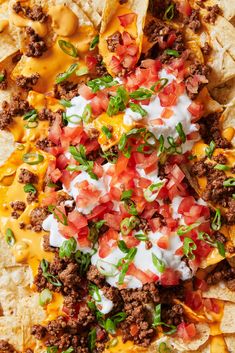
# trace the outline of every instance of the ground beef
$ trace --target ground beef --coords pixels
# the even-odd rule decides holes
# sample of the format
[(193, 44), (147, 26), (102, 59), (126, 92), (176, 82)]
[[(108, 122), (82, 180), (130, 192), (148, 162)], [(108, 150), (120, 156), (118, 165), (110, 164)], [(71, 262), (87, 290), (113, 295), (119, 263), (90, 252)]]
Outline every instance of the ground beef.
[(227, 161), (227, 157), (223, 154), (221, 153), (213, 157), (213, 160), (219, 164), (226, 164), (228, 160)]
[(26, 207), (26, 206), (25, 202), (21, 201), (14, 201), (10, 203), (11, 208), (15, 211), (24, 211)]
[(28, 77), (21, 75), (17, 76), (16, 79), (16, 85), (27, 91), (28, 91), (32, 89), (34, 85), (36, 85), (40, 76), (38, 73), (35, 73)]
[(37, 202), (37, 199), (38, 195), (37, 191), (35, 192), (31, 192), (27, 193), (27, 195), (26, 200), (28, 204), (31, 204), (33, 202)]
[(140, 218), (140, 222), (137, 226), (136, 230), (138, 231), (141, 230), (144, 232), (148, 232), (150, 229), (148, 221), (144, 218)]
[(49, 148), (53, 146), (53, 143), (46, 137), (42, 139), (41, 139), (36, 142), (36, 146), (39, 150), (40, 149), (44, 151), (48, 151)]
[(104, 64), (102, 56), (98, 54), (99, 55), (96, 55), (97, 62), (95, 71), (97, 76), (100, 77), (101, 77), (108, 74), (107, 70)]
[(100, 287), (104, 286), (105, 278), (103, 275), (101, 275), (97, 268), (93, 265), (91, 265), (87, 273), (87, 279), (95, 284)]
[[(172, 1), (170, 0), (152, 0), (149, 5), (149, 9), (153, 16), (156, 17), (163, 19), (164, 16), (167, 9), (172, 3)], [(174, 11), (175, 15), (177, 13), (175, 7)]]
[(74, 263), (69, 263), (67, 267), (59, 274), (59, 278), (62, 283), (63, 283), (64, 287), (64, 291), (65, 293), (71, 290), (71, 288), (77, 288), (79, 287), (81, 283), (81, 279), (79, 275), (79, 268), (78, 264)]
[(0, 353), (14, 353), (15, 351), (14, 347), (8, 342), (5, 340), (0, 339)]
[(212, 113), (206, 117), (202, 118), (199, 123), (200, 125), (200, 133), (202, 137), (208, 145), (212, 140), (216, 143), (216, 147), (226, 149), (224, 148), (229, 148), (231, 147), (231, 143), (221, 136), (221, 132), (219, 122), (220, 115), (216, 113)]
[(54, 87), (54, 97), (58, 99), (63, 99), (70, 100), (74, 97), (79, 95), (78, 91), (80, 84), (73, 82), (65, 80), (59, 84), (56, 84)]
[(105, 286), (101, 288), (101, 289), (105, 296), (107, 298), (113, 302), (114, 306), (112, 310), (113, 313), (122, 311), (123, 304), (123, 300), (119, 290), (118, 288), (113, 287), (106, 285)]
[[(228, 209), (226, 213), (226, 217), (229, 224), (234, 224), (235, 222), (235, 200), (233, 199), (229, 199), (228, 204)], [(235, 190), (234, 191), (235, 188), (233, 188), (234, 192)]]
[(184, 287), (181, 285), (177, 285), (179, 286), (175, 286), (165, 287), (159, 286), (158, 291), (159, 289), (160, 302), (164, 304), (168, 304), (173, 303), (174, 299), (183, 300), (184, 300), (184, 295), (185, 295), (184, 291)]
[(30, 171), (24, 168), (21, 168), (20, 171), (18, 178), (18, 182), (21, 183), (25, 184), (30, 183), (37, 183), (37, 175)]
[(30, 108), (28, 102), (25, 100), (21, 99), (20, 95), (17, 94), (12, 96), (10, 103), (3, 101), (2, 105), (2, 109), (0, 112), (0, 130), (2, 130), (9, 126), (12, 122), (14, 117), (16, 116), (25, 114)]
[(41, 325), (33, 325), (31, 329), (31, 334), (35, 336), (36, 339), (40, 340), (44, 338), (46, 336), (47, 332), (46, 328)]
[(38, 21), (42, 23), (46, 21), (47, 20), (47, 16), (48, 15), (44, 14), (42, 7), (40, 6), (35, 5), (31, 8), (27, 6), (23, 7), (19, 0), (13, 6), (13, 10), (18, 14), (22, 14), (33, 21)]
[(43, 250), (47, 252), (56, 252), (57, 250), (57, 248), (50, 246), (50, 238), (48, 234), (44, 234), (43, 237)]
[(153, 19), (155, 20), (151, 20), (144, 29), (144, 32), (145, 34), (148, 38), (149, 42), (162, 42), (165, 36), (170, 35), (168, 34), (172, 31), (171, 27), (162, 21), (158, 19)]
[(213, 285), (217, 284), (222, 281), (226, 282), (225, 283), (226, 285), (229, 281), (230, 283), (231, 286), (232, 282), (230, 282), (230, 281), (235, 280), (235, 268), (231, 267), (227, 261), (228, 260), (223, 260), (225, 261), (220, 262), (212, 272), (207, 275), (206, 281), (208, 285)]
[(227, 238), (221, 233), (217, 231), (213, 233), (213, 238), (217, 241), (223, 244), (225, 244), (227, 242)]
[(4, 68), (1, 72), (0, 70), (0, 77), (3, 77), (1, 82), (0, 83), (0, 89), (2, 90), (6, 90), (8, 86), (7, 83), (7, 72)]
[(185, 321), (184, 316), (184, 312), (183, 308), (180, 304), (176, 304), (172, 306), (167, 305), (163, 305), (162, 308), (161, 313), (161, 317), (162, 321), (169, 325), (173, 325), (176, 326)]
[(205, 164), (205, 159), (207, 158), (204, 158), (194, 163), (191, 168), (191, 174), (193, 175), (197, 175), (198, 177), (202, 177), (206, 175), (207, 171), (207, 164)]
[(211, 48), (208, 42), (207, 41), (201, 49), (202, 53), (206, 56), (210, 54), (211, 52)]
[(194, 32), (196, 33), (201, 27), (200, 15), (199, 10), (192, 10), (192, 11), (190, 16), (185, 18), (184, 23), (185, 24)]
[(235, 277), (234, 279), (230, 280), (227, 281), (227, 285), (228, 289), (235, 292)]
[(32, 229), (36, 232), (38, 232), (42, 230), (42, 223), (47, 216), (49, 215), (49, 211), (48, 211), (47, 207), (37, 207), (31, 211), (30, 216), (30, 223), (33, 227)]
[(26, 33), (28, 36), (28, 42), (26, 46), (26, 50), (25, 55), (29, 57), (33, 57), (37, 58), (42, 56), (45, 51), (47, 50), (47, 46), (42, 37), (41, 37), (30, 27), (26, 27)]
[(122, 39), (121, 33), (118, 31), (115, 32), (115, 33), (108, 37), (106, 41), (107, 41), (108, 50), (111, 52), (115, 52), (117, 48), (117, 47), (119, 44), (123, 44)]
[(210, 71), (210, 70), (209, 66), (201, 64), (194, 64), (190, 66), (189, 74), (186, 76), (185, 80), (186, 90), (188, 94), (191, 99), (195, 99), (198, 94), (201, 90), (208, 82), (208, 78)]
[(214, 24), (218, 16), (218, 15), (222, 15), (222, 11), (220, 7), (217, 4), (213, 6), (209, 6), (207, 7), (208, 13), (205, 17), (204, 15), (204, 21), (209, 23)]

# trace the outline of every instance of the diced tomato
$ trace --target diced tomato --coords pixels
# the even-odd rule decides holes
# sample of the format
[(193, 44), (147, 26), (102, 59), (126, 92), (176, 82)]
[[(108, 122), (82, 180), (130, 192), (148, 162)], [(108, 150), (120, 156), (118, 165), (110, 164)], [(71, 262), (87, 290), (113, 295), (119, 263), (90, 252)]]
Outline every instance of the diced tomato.
[(136, 18), (136, 14), (134, 13), (129, 13), (124, 15), (118, 16), (118, 18), (120, 22), (121, 26), (125, 27), (124, 28), (131, 24)]
[(62, 130), (60, 125), (61, 123), (61, 118), (56, 118), (53, 122), (53, 123), (49, 130), (49, 140), (56, 144), (56, 145), (59, 144), (61, 134)]
[(95, 116), (99, 116), (103, 111), (103, 109), (99, 98), (97, 96), (95, 97), (91, 100), (91, 102), (92, 114)]
[(122, 173), (122, 172), (126, 170), (129, 160), (128, 158), (123, 155), (120, 155), (118, 159), (115, 167), (115, 171), (116, 175), (118, 175)]
[(157, 244), (160, 248), (165, 249), (165, 250), (169, 248), (169, 237), (166, 235), (161, 236), (158, 240), (157, 243)]
[(142, 284), (154, 282), (158, 280), (158, 276), (154, 274), (148, 274), (139, 269), (132, 263), (129, 266), (127, 273), (129, 275), (131, 275), (135, 277), (140, 281), (142, 282)]
[(201, 293), (201, 291), (189, 291), (186, 293), (185, 304), (188, 305), (191, 309), (196, 310), (200, 310), (203, 304)]
[(91, 247), (91, 243), (89, 239), (88, 240), (89, 228), (87, 227), (85, 227), (81, 229), (80, 228), (78, 236), (78, 240), (80, 247)]
[(96, 66), (98, 62), (96, 57), (92, 55), (86, 55), (85, 60), (85, 62), (89, 70), (90, 71), (94, 71), (96, 68)]
[(117, 231), (121, 230), (120, 229), (120, 224), (122, 220), (122, 216), (120, 214), (116, 213), (116, 214), (115, 214), (108, 213), (104, 214), (104, 220), (106, 221), (106, 225), (111, 228), (112, 228)]
[(108, 256), (111, 252), (114, 247), (116, 247), (118, 238), (118, 232), (112, 229), (109, 229), (107, 232), (102, 235), (99, 239), (99, 256), (102, 258), (104, 258)]
[(195, 199), (191, 196), (186, 196), (188, 197), (184, 197), (180, 204), (178, 208), (178, 213), (183, 214), (189, 210), (195, 203)]
[(172, 171), (171, 172), (172, 176), (179, 182), (177, 183), (181, 183), (185, 177), (185, 175), (182, 171), (178, 166), (178, 165), (175, 164), (173, 167)]
[(121, 62), (117, 57), (114, 56), (113, 55), (109, 64), (110, 67), (114, 74), (118, 74), (121, 70), (122, 69)]
[(125, 237), (125, 242), (127, 246), (129, 249), (135, 247), (139, 245), (140, 241), (133, 236), (131, 235), (129, 235)]
[(87, 226), (87, 221), (86, 217), (85, 217), (79, 212), (76, 210), (74, 210), (68, 214), (68, 218), (69, 222), (70, 222), (78, 229), (80, 229), (86, 226)]
[(162, 62), (161, 64), (160, 60), (156, 59), (157, 60), (150, 59), (146, 59), (141, 62), (141, 66), (145, 68), (150, 68), (153, 75), (154, 74), (158, 74), (158, 73), (162, 67)]
[(181, 324), (177, 326), (177, 335), (185, 341), (188, 341), (194, 337), (195, 337), (196, 333), (196, 328), (194, 323), (187, 324), (185, 323), (181, 323)]
[(177, 4), (177, 8), (180, 13), (187, 17), (189, 17), (191, 15), (192, 9), (190, 5), (188, 0), (180, 0)]
[(57, 192), (51, 192), (42, 199), (42, 206), (55, 205), (57, 201)]
[(78, 91), (79, 95), (81, 95), (84, 99), (89, 100), (93, 98), (94, 96), (95, 98), (95, 94), (93, 93), (92, 92), (91, 88), (84, 84), (83, 84), (79, 87)]
[(170, 268), (167, 268), (163, 274), (161, 276), (161, 284), (164, 286), (177, 285), (179, 282), (179, 274), (177, 272)]
[(99, 205), (94, 208), (91, 213), (92, 214), (87, 215), (87, 219), (89, 220), (97, 218), (101, 218), (104, 214), (106, 212), (109, 210), (111, 210), (113, 204), (111, 203), (113, 202), (108, 202), (107, 204)]
[(61, 171), (57, 168), (50, 174), (51, 180), (52, 178), (53, 183), (55, 183), (60, 179), (62, 175)]
[(133, 68), (137, 61), (137, 56), (135, 56), (137, 55), (133, 56), (126, 54), (123, 59), (122, 62), (122, 66), (125, 68)]
[(108, 107), (109, 103), (109, 99), (107, 95), (108, 94), (103, 93), (105, 92), (99, 91), (101, 92), (97, 92), (97, 98), (99, 99), (100, 103), (100, 105), (104, 111), (106, 111)]
[(109, 196), (110, 194), (110, 199), (113, 200), (120, 201), (121, 196), (122, 192), (121, 189), (117, 188), (113, 186), (110, 189)]
[(123, 42), (124, 46), (127, 46), (131, 44), (135, 43), (134, 40), (128, 32), (124, 31), (122, 35)]
[(60, 141), (61, 141), (61, 145), (66, 149), (68, 148), (70, 144), (76, 145), (76, 144), (80, 143), (83, 133), (83, 128), (80, 126), (75, 127), (77, 128), (65, 126), (63, 129)]
[(68, 161), (67, 157), (63, 154), (62, 154), (58, 156), (56, 160), (56, 164), (57, 168), (61, 169), (59, 170), (65, 169), (68, 164), (69, 161)]
[(94, 174), (96, 174), (98, 178), (101, 178), (102, 177), (104, 172), (102, 166), (96, 162), (94, 162), (94, 165), (93, 170)]
[(130, 333), (133, 337), (136, 336), (139, 331), (139, 329), (138, 325), (134, 324), (131, 324), (130, 329)]
[(205, 280), (197, 278), (196, 277), (194, 282), (196, 289), (203, 291), (207, 291), (208, 287), (208, 286)]
[(182, 257), (183, 255), (183, 247), (178, 248), (175, 252), (175, 255), (180, 256)]
[(203, 104), (198, 103), (194, 102), (192, 102), (188, 108), (188, 110), (195, 118), (192, 119), (192, 122), (195, 122), (201, 118), (203, 114), (204, 110)]
[(167, 108), (165, 108), (161, 114), (161, 117), (165, 119), (169, 119), (173, 114), (173, 111), (171, 109)]
[(131, 44), (127, 46), (126, 49), (126, 53), (133, 57), (134, 56), (137, 54), (139, 49), (137, 45), (135, 44)]
[(176, 105), (177, 99), (177, 98), (176, 94), (172, 93), (171, 92), (168, 96), (168, 94), (163, 94), (165, 93), (161, 92), (159, 94), (160, 103), (162, 107), (168, 107)]
[(74, 237), (77, 233), (78, 232), (76, 227), (71, 223), (67, 226), (61, 223), (58, 224), (59, 230), (62, 234), (64, 237), (69, 238)]
[(116, 53), (119, 57), (123, 57), (125, 55), (126, 51), (126, 47), (124, 45), (118, 44), (116, 48), (115, 54)]
[(173, 32), (169, 34), (167, 41), (167, 47), (172, 47), (172, 46), (174, 43), (177, 37), (176, 38), (176, 34), (177, 33)]

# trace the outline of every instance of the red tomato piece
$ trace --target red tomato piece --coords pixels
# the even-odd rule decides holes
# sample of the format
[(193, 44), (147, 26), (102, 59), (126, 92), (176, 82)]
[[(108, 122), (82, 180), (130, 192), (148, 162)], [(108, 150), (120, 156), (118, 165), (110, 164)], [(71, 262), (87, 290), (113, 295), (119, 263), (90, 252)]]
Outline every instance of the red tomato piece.
[(74, 210), (68, 214), (68, 218), (69, 222), (70, 222), (78, 229), (80, 229), (88, 225), (86, 217), (81, 214), (81, 213), (76, 210)]
[(127, 273), (128, 275), (132, 275), (132, 276), (137, 278), (138, 280), (142, 282), (142, 284), (149, 283), (156, 281), (159, 278), (155, 274), (149, 275), (136, 267), (132, 262), (129, 266)]
[(184, 197), (180, 204), (178, 208), (178, 213), (183, 214), (189, 210), (195, 203), (195, 201), (194, 197), (190, 196), (186, 196), (188, 197)]
[(51, 180), (52, 178), (53, 183), (55, 183), (60, 179), (62, 175), (61, 171), (57, 168), (50, 174)]
[(170, 268), (167, 268), (163, 274), (161, 276), (161, 284), (164, 286), (176, 285), (179, 284), (179, 274), (177, 272)]
[(169, 247), (169, 237), (166, 235), (161, 236), (158, 240), (157, 243), (157, 244), (160, 248), (164, 249), (168, 249)]
[(192, 102), (188, 108), (188, 111), (195, 117), (192, 120), (192, 122), (195, 122), (201, 118), (203, 114), (204, 110), (203, 104), (198, 103), (194, 102)]
[(61, 126), (61, 118), (56, 118), (53, 123), (49, 130), (49, 140), (56, 144), (56, 145), (59, 144), (60, 138), (62, 131), (60, 124)]
[(135, 56), (138, 52), (139, 49), (137, 45), (135, 44), (131, 44), (127, 46), (126, 49), (126, 53), (130, 55), (131, 56)]
[(118, 234), (118, 232), (110, 228), (110, 229), (99, 238), (99, 256), (102, 258), (104, 258), (108, 256), (111, 252), (113, 248), (117, 246)]
[(125, 242), (126, 244), (129, 249), (135, 247), (139, 245), (140, 241), (133, 236), (129, 235), (125, 237)]
[(177, 3), (177, 8), (180, 13), (187, 17), (189, 17), (191, 15), (192, 11), (192, 9), (190, 5), (188, 0), (179, 0), (181, 1)]
[(116, 213), (116, 214), (115, 214), (108, 213), (104, 214), (104, 220), (106, 221), (106, 225), (111, 228), (112, 228), (117, 231), (121, 230), (120, 229), (120, 224), (122, 220), (122, 218), (120, 214)]
[(130, 25), (136, 18), (137, 17), (135, 13), (129, 13), (124, 15), (118, 16), (118, 18), (120, 22), (121, 26), (125, 27), (124, 28)]
[(103, 110), (100, 99), (96, 96), (97, 97), (94, 97), (91, 101), (92, 114), (95, 116), (100, 116), (98, 115), (102, 114)]
[(122, 35), (123, 42), (124, 46), (127, 46), (134, 43), (136, 42), (134, 40), (128, 32), (124, 31)]
[(96, 66), (98, 62), (96, 57), (92, 55), (86, 55), (85, 60), (85, 62), (89, 70), (90, 71), (94, 71), (96, 68)]
[(173, 167), (173, 168), (171, 172), (172, 176), (179, 182), (177, 183), (181, 183), (185, 177), (185, 175), (181, 169), (180, 169), (178, 165), (175, 164)]
[(196, 334), (196, 329), (195, 324), (191, 323), (190, 324), (182, 323), (181, 324), (177, 326), (177, 335), (185, 341), (188, 341), (193, 338)]
[(124, 58), (122, 60), (122, 66), (125, 68), (133, 68), (137, 61), (137, 56), (135, 56), (137, 55), (133, 56), (126, 54)]
[(131, 324), (130, 329), (130, 333), (133, 337), (136, 336), (139, 331), (139, 329), (138, 325), (134, 324)]
[(114, 73), (114, 74), (118, 74), (121, 70), (122, 69), (121, 62), (117, 57), (114, 56), (113, 55), (109, 64), (111, 69)]
[(83, 84), (79, 87), (78, 91), (79, 95), (80, 95), (85, 99), (89, 100), (93, 98), (95, 96), (94, 92), (93, 94), (91, 88), (87, 86), (84, 84)]

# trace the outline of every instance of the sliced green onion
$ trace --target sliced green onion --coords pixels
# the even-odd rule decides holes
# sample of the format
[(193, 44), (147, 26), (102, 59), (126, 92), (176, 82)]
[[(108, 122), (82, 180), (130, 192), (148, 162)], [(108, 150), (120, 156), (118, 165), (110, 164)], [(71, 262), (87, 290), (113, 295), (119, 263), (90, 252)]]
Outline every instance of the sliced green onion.
[(52, 301), (53, 296), (50, 290), (46, 288), (46, 289), (43, 290), (39, 295), (39, 304), (40, 306), (44, 306), (48, 304)]
[(76, 114), (72, 114), (74, 115), (66, 116), (66, 120), (71, 123), (76, 125), (81, 123), (82, 119), (82, 117)]
[[(155, 93), (157, 93), (161, 91), (167, 84), (168, 83), (168, 79), (166, 78), (162, 78), (159, 80), (152, 86), (151, 87), (150, 89)], [(157, 91), (156, 89), (157, 86)]]
[(33, 109), (34, 110), (31, 110), (28, 112), (23, 116), (23, 120), (29, 120), (30, 118), (30, 121), (35, 121), (35, 120), (37, 117), (37, 110)]
[(42, 275), (46, 278), (48, 282), (57, 287), (62, 286), (62, 284), (57, 277), (48, 272), (49, 266), (49, 262), (47, 260), (43, 259), (42, 260), (40, 263), (40, 266), (42, 270)]
[(116, 337), (112, 339), (108, 342), (108, 343), (106, 347), (107, 349), (117, 346), (118, 342), (118, 338)]
[(159, 141), (158, 156), (160, 156), (165, 150), (164, 141), (164, 137), (162, 134), (159, 138), (158, 143)]
[(118, 241), (118, 247), (121, 251), (125, 253), (129, 253), (129, 249), (126, 245), (126, 244), (123, 240), (119, 240), (121, 241)]
[(96, 35), (90, 44), (89, 50), (91, 51), (95, 49), (95, 48), (99, 42), (99, 35)]
[(131, 197), (133, 193), (133, 191), (131, 188), (130, 190), (126, 190), (122, 192), (121, 198), (121, 202), (122, 201), (132, 198)]
[(130, 98), (137, 100), (143, 100), (148, 99), (152, 97), (153, 93), (152, 91), (145, 88), (140, 88), (135, 91), (130, 93)]
[(198, 237), (198, 239), (203, 241), (207, 243), (208, 244), (213, 247), (217, 247), (218, 251), (221, 256), (225, 257), (225, 249), (224, 244), (218, 241), (214, 241), (210, 236), (210, 235), (204, 232), (199, 232)]
[(29, 121), (24, 127), (28, 129), (32, 129), (37, 127), (39, 124), (39, 122), (37, 121), (32, 121), (34, 122)]
[(99, 259), (96, 264), (98, 271), (103, 275), (109, 277), (113, 277), (117, 275), (118, 271), (115, 265), (113, 265), (113, 264), (100, 259)]
[(171, 21), (174, 17), (174, 4), (170, 4), (172, 5), (169, 5), (164, 14), (164, 15), (163, 19), (169, 21)]
[(160, 183), (152, 184), (147, 188), (143, 190), (145, 191), (143, 193), (145, 198), (147, 202), (152, 202), (157, 198), (158, 194), (159, 193), (154, 191), (160, 191), (160, 188), (163, 186), (164, 182), (158, 182)]
[(230, 178), (228, 179), (223, 182), (223, 186), (228, 187), (234, 187), (235, 185), (235, 178)]
[(119, 276), (118, 280), (118, 284), (123, 284), (125, 276), (128, 270), (130, 264), (133, 260), (137, 252), (137, 248), (130, 248), (127, 254), (123, 259), (119, 260), (117, 267), (121, 267)]
[(206, 146), (205, 153), (208, 158), (211, 158), (215, 149), (216, 145), (214, 141), (212, 140), (209, 145), (207, 148)]
[(70, 258), (73, 253), (75, 253), (77, 247), (77, 243), (75, 239), (72, 236), (70, 239), (63, 242), (60, 248), (59, 252), (59, 256), (60, 258), (64, 258), (65, 257)]
[(9, 228), (7, 228), (5, 234), (5, 239), (7, 243), (9, 246), (13, 246), (14, 245), (16, 241), (13, 231)]
[(195, 258), (195, 254), (194, 256), (193, 251), (197, 249), (197, 245), (195, 243), (191, 238), (187, 237), (184, 238), (183, 248), (183, 252), (185, 256), (191, 260), (194, 260)]
[(162, 273), (164, 272), (166, 267), (164, 262), (157, 257), (153, 252), (152, 254), (152, 261), (154, 265), (158, 272)]
[(149, 238), (144, 234), (138, 233), (140, 234), (136, 234), (134, 235), (136, 239), (138, 239), (140, 241), (147, 241)]
[(69, 347), (69, 348), (62, 352), (60, 353), (73, 353), (74, 352), (74, 348), (73, 347)]
[(25, 147), (24, 144), (17, 144), (17, 148), (16, 146), (17, 150), (24, 150)]
[(201, 224), (198, 222), (196, 222), (188, 226), (182, 226), (177, 230), (177, 234), (180, 235), (180, 236), (185, 234), (189, 232), (193, 229), (199, 226)]
[(27, 153), (23, 155), (23, 161), (28, 164), (31, 165), (35, 165), (40, 163), (44, 160), (44, 156), (40, 154), (36, 153)]
[(177, 58), (180, 56), (179, 52), (177, 50), (171, 49), (166, 49), (165, 52), (167, 55), (173, 56)]
[(143, 117), (145, 117), (147, 115), (147, 111), (142, 108), (139, 104), (131, 103), (129, 105), (131, 110), (134, 112), (138, 113)]
[(216, 212), (213, 220), (211, 226), (214, 231), (218, 231), (221, 227), (221, 214), (220, 209), (216, 209)]
[(218, 241), (216, 243), (218, 250), (219, 254), (223, 257), (225, 257), (225, 248), (224, 244)]
[[(67, 217), (59, 208), (54, 205), (49, 205), (48, 208), (49, 212), (52, 213), (57, 220), (64, 225), (68, 225)], [(62, 217), (61, 219), (58, 214), (58, 212)]]
[(176, 126), (176, 130), (183, 144), (184, 143), (186, 142), (186, 137), (185, 133), (183, 129), (182, 123), (180, 121)]
[(36, 187), (32, 184), (30, 183), (26, 183), (28, 184), (24, 185), (24, 192), (27, 193), (36, 193), (37, 191)]
[(165, 323), (161, 321), (161, 304), (158, 304), (155, 308), (153, 318), (153, 322), (152, 326), (155, 327), (160, 325), (163, 326), (170, 328), (171, 329), (163, 334), (170, 335), (175, 333), (177, 329), (176, 326), (172, 325), (165, 324)]
[(96, 336), (97, 338), (96, 329), (94, 328), (89, 332), (88, 337), (88, 342), (89, 352), (93, 353), (92, 352), (94, 351), (96, 343)]
[(102, 125), (101, 130), (105, 136), (109, 139), (113, 138), (112, 137), (112, 134), (109, 129), (105, 126), (103, 126)]
[(85, 75), (89, 73), (88, 67), (85, 66), (79, 69), (75, 72), (76, 76), (80, 77), (81, 76)]
[(65, 107), (68, 107), (66, 108), (72, 107), (72, 105), (71, 101), (64, 99), (62, 99), (58, 102)]
[(214, 169), (219, 170), (226, 171), (231, 169), (229, 166), (221, 164), (218, 164), (214, 166)]
[(128, 104), (129, 96), (127, 90), (123, 87), (119, 87), (116, 92), (116, 95), (110, 98), (109, 104), (108, 106), (107, 113), (110, 117), (111, 116), (118, 114), (120, 112), (124, 111), (126, 108), (127, 102)]
[(83, 253), (79, 250), (77, 250), (75, 254), (75, 259), (79, 266), (79, 272), (82, 277), (85, 273), (86, 273), (91, 262), (91, 257), (92, 255), (88, 253)]
[(139, 218), (135, 216), (130, 216), (132, 217), (123, 219), (120, 225), (120, 229), (122, 234), (124, 235), (128, 235), (140, 222)]
[(58, 348), (56, 346), (52, 346), (47, 348), (47, 353), (57, 353), (58, 352)]
[(91, 88), (93, 93), (95, 93), (98, 91), (99, 91), (104, 88), (108, 88), (114, 86), (118, 84), (118, 81), (115, 81), (111, 75), (108, 75), (98, 78), (92, 80), (87, 82), (87, 86)]
[(133, 201), (129, 199), (128, 200), (124, 200), (124, 205), (127, 212), (132, 215), (137, 216), (138, 214), (137, 209), (136, 211), (136, 206), (134, 202), (135, 201)]
[(64, 81), (68, 79), (76, 70), (78, 66), (78, 64), (76, 63), (72, 64), (71, 64), (67, 71), (66, 71), (63, 73), (58, 74), (55, 81), (57, 85), (58, 84), (59, 84)]
[(78, 52), (75, 46), (71, 43), (67, 41), (63, 40), (58, 40), (58, 42), (59, 46), (64, 53), (68, 55), (73, 57), (77, 57), (78, 56)]
[(0, 83), (4, 81), (5, 77), (6, 76), (2, 73), (0, 73)]
[(161, 342), (158, 348), (158, 353), (172, 353), (172, 350), (167, 346), (165, 342)]
[(89, 104), (87, 104), (84, 109), (82, 116), (82, 120), (86, 123), (88, 123), (90, 121), (92, 113), (91, 105)]

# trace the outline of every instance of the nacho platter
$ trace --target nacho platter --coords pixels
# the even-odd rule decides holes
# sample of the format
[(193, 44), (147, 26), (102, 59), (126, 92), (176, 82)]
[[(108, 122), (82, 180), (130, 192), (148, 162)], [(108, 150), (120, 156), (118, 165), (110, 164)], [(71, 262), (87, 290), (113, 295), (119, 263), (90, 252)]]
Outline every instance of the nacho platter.
[(200, 1), (177, 0), (151, 1), (129, 0), (3, 1), (0, 7), (0, 186), (0, 353), (102, 353), (133, 352), (235, 353), (235, 90), (235, 7), (226, 0)]

